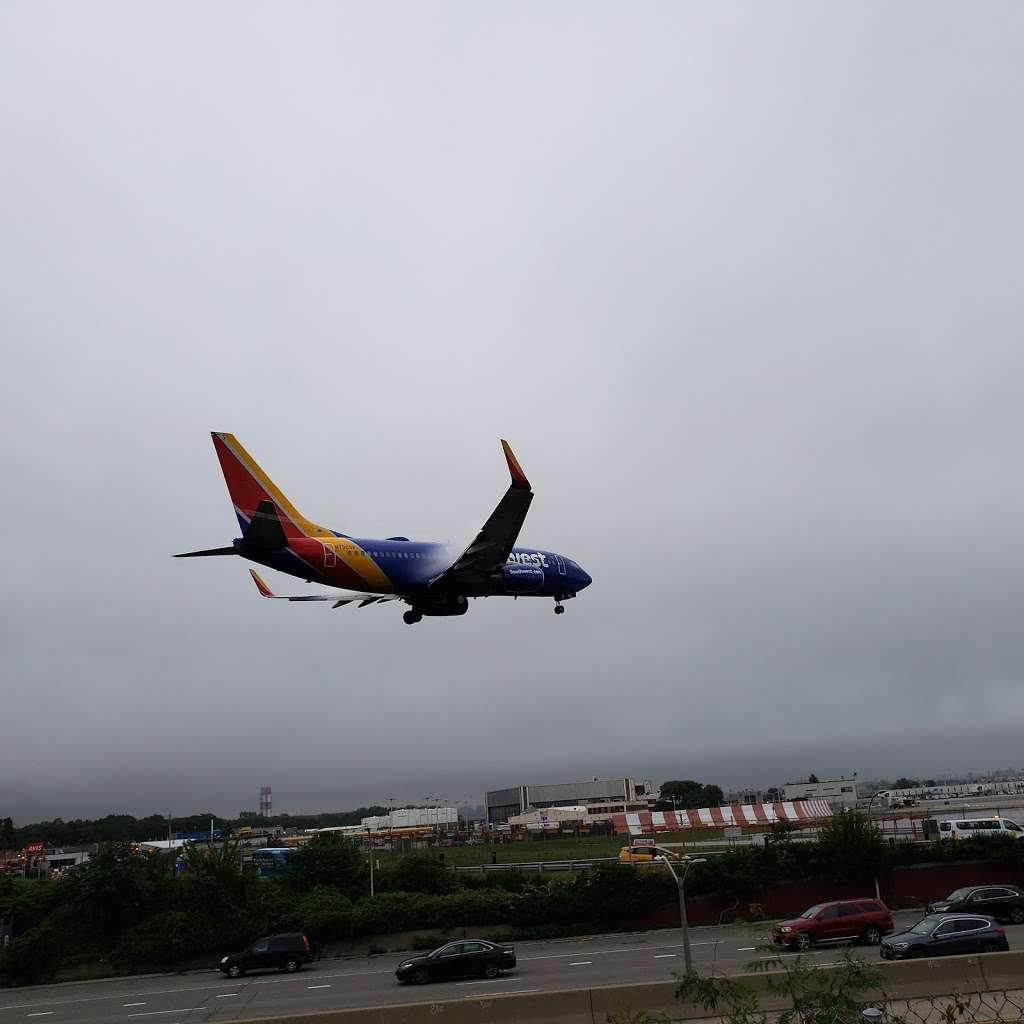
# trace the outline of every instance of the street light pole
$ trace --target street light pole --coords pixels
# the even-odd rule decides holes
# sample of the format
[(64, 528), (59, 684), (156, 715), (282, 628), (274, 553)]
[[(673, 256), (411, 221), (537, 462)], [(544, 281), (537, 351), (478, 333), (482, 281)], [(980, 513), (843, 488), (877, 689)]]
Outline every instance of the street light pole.
[(374, 895), (374, 853), (372, 841), (372, 833), (369, 827), (367, 829), (367, 842), (369, 855), (370, 869), (370, 893), (371, 899)]
[(684, 962), (684, 969), (686, 974), (692, 973), (692, 956), (688, 928), (688, 921), (685, 900), (685, 880), (689, 869), (692, 865), (706, 863), (706, 858), (691, 858), (688, 854), (678, 858), (684, 867), (682, 875), (678, 875), (671, 863), (674, 856), (668, 851), (660, 847), (655, 846), (663, 862), (669, 869), (676, 883), (680, 914), (680, 924), (683, 940)]

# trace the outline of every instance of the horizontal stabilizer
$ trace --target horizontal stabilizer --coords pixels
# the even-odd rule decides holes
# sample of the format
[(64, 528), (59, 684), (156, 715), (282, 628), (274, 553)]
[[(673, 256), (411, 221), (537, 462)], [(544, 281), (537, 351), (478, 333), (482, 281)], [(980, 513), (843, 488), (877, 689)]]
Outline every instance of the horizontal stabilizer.
[(335, 594), (326, 594), (322, 593), (306, 595), (291, 596), (274, 594), (256, 571), (250, 568), (250, 573), (260, 594), (265, 598), (298, 602), (327, 601), (332, 602), (332, 608), (337, 608), (358, 601), (361, 608), (373, 603), (401, 600), (400, 596), (393, 594), (375, 594), (342, 592)]
[(178, 558), (187, 557), (201, 557), (218, 556), (237, 555), (238, 553), (234, 547), (223, 547), (220, 548), (201, 550), (177, 554), (173, 556)]

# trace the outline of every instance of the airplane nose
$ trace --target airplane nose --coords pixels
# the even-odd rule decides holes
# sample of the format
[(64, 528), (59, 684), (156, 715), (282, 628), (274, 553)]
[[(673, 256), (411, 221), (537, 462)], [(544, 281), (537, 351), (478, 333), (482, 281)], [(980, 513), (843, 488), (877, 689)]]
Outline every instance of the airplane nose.
[(589, 586), (592, 582), (592, 577), (585, 571), (581, 569), (580, 574), (581, 579), (579, 585), (579, 589), (583, 589)]

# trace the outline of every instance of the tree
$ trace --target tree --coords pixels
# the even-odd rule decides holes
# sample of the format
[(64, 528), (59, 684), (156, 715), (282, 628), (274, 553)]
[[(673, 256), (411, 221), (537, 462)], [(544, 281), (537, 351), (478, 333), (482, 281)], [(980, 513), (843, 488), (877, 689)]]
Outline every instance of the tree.
[(366, 894), (368, 886), (368, 870), (361, 854), (351, 840), (329, 835), (319, 835), (292, 856), (282, 876), (291, 885), (302, 890), (310, 890), (318, 886), (335, 888), (351, 898), (358, 898)]
[(884, 865), (887, 848), (881, 836), (864, 814), (850, 809), (844, 809), (834, 814), (821, 828), (817, 845), (817, 852), (824, 874), (838, 881), (861, 880), (876, 877)]
[(692, 780), (674, 780), (665, 782), (661, 787), (661, 798), (659, 806), (664, 805), (664, 809), (678, 808), (687, 809), (716, 806), (723, 801), (723, 793), (720, 787), (716, 785), (706, 784)]
[(12, 819), (8, 817), (0, 819), (0, 849), (10, 849), (15, 848), (16, 844), (15, 835)]
[(812, 773), (808, 776), (808, 784), (819, 784), (819, 779), (816, 774)]
[(151, 853), (136, 853), (128, 843), (103, 844), (89, 862), (71, 871), (61, 883), (63, 901), (93, 927), (98, 937), (105, 939), (115, 938), (169, 901), (171, 881), (167, 857)]
[(899, 777), (892, 788), (899, 789), (906, 789), (917, 788), (919, 784), (917, 780), (912, 779), (905, 777)]
[(435, 857), (414, 854), (402, 857), (378, 877), (378, 890), (383, 891), (399, 891), (432, 894), (440, 894), (450, 892), (456, 887), (457, 883), (454, 873), (447, 870), (442, 862)]

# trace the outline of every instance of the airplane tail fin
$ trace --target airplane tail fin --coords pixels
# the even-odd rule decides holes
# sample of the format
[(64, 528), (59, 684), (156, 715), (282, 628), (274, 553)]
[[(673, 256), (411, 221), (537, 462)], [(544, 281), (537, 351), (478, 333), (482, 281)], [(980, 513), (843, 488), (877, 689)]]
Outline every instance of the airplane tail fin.
[(231, 433), (215, 432), (211, 436), (238, 519), (247, 540), (252, 539), (261, 547), (282, 547), (289, 539), (332, 534), (328, 530), (302, 516), (236, 438)]

